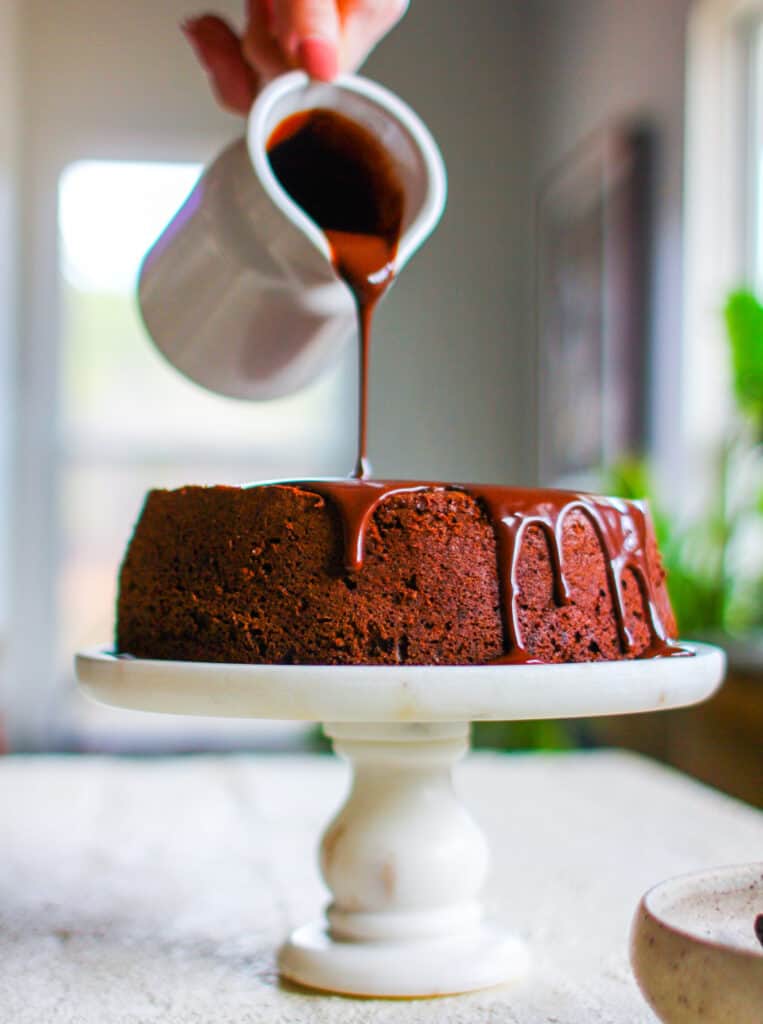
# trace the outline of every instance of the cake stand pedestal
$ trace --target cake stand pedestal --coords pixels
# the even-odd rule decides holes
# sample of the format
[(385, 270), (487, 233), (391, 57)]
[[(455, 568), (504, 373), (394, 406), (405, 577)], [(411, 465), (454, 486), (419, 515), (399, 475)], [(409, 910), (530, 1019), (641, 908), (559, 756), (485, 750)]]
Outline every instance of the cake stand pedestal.
[(435, 667), (217, 665), (132, 659), (97, 650), (80, 653), (75, 660), (81, 688), (93, 698), (109, 705), (143, 711), (321, 721), (337, 752), (351, 763), (353, 779), (349, 797), (324, 834), (320, 850), (322, 875), (333, 897), (324, 920), (296, 929), (279, 952), (279, 969), (285, 977), (313, 988), (354, 995), (400, 997), (444, 995), (482, 988), (515, 979), (525, 973), (530, 959), (522, 942), (507, 931), (484, 920), (479, 895), (487, 872), (489, 856), (485, 838), (452, 788), (452, 767), (468, 750), (470, 721), (582, 717), (656, 710), (689, 705), (709, 697), (723, 680), (724, 656), (716, 647), (694, 644), (694, 657), (565, 665)]

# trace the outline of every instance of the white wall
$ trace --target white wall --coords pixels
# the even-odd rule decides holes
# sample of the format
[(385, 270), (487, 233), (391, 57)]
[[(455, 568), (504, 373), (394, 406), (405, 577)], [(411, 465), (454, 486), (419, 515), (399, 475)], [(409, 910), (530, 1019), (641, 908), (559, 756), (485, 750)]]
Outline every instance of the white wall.
[(686, 23), (692, 0), (535, 0), (527, 6), (527, 45), (532, 77), (529, 81), (527, 137), (531, 196), (535, 195), (543, 177), (574, 145), (613, 116), (643, 116), (657, 132), (652, 289), (652, 386), (651, 433), (654, 447), (668, 485), (680, 456), (680, 396), (677, 391), (681, 354), (682, 240), (682, 208)]

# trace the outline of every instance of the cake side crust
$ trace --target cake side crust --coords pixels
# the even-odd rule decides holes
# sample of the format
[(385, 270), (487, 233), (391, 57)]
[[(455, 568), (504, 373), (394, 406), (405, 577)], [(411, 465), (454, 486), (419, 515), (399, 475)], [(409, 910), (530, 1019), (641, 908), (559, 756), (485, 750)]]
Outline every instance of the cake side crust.
[[(218, 662), (334, 664), (482, 664), (505, 654), (494, 532), (481, 503), (462, 490), (423, 490), (391, 495), (375, 509), (367, 532), (363, 565), (356, 571), (346, 570), (342, 520), (330, 501), (296, 484), (250, 487), (194, 487), (150, 492), (122, 565), (117, 613), (117, 649), (137, 657)], [(546, 536), (532, 525), (526, 530), (517, 564), (515, 598), (524, 642), (532, 655), (548, 663), (622, 658), (605, 557), (592, 524), (576, 509), (564, 519), (563, 554), (571, 601), (560, 607), (554, 599), (552, 562)], [(636, 641), (631, 656), (645, 651), (651, 638), (640, 581), (625, 569), (626, 624)], [(650, 539), (649, 563), (670, 636), (675, 634), (654, 538)]]

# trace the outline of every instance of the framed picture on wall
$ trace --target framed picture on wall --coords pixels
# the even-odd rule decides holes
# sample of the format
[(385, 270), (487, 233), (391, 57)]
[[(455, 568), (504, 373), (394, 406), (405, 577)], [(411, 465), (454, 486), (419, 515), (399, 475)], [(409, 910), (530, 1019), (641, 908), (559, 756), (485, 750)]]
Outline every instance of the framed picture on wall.
[(556, 168), (545, 182), (538, 200), (537, 295), (540, 479), (545, 485), (597, 487), (602, 467), (643, 449), (646, 427), (646, 381), (648, 358), (652, 135), (646, 127), (616, 122), (589, 138)]

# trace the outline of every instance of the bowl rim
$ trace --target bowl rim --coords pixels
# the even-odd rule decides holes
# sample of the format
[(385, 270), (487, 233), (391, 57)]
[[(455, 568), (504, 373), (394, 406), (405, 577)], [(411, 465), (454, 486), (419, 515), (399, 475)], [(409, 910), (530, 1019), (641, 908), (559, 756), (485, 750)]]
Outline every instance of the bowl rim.
[[(655, 899), (665, 895), (672, 888), (684, 889), (703, 881), (708, 883), (712, 880), (738, 879), (744, 871), (750, 875), (757, 874), (761, 893), (761, 913), (763, 913), (763, 861), (726, 864), (689, 872), (660, 881), (645, 892), (640, 901), (640, 910), (652, 921), (666, 931), (683, 938), (703, 948), (753, 962), (763, 961), (763, 945), (758, 951), (707, 937), (669, 921), (655, 904)], [(724, 891), (717, 891), (720, 896), (724, 895)], [(725, 892), (732, 891), (730, 886)]]

